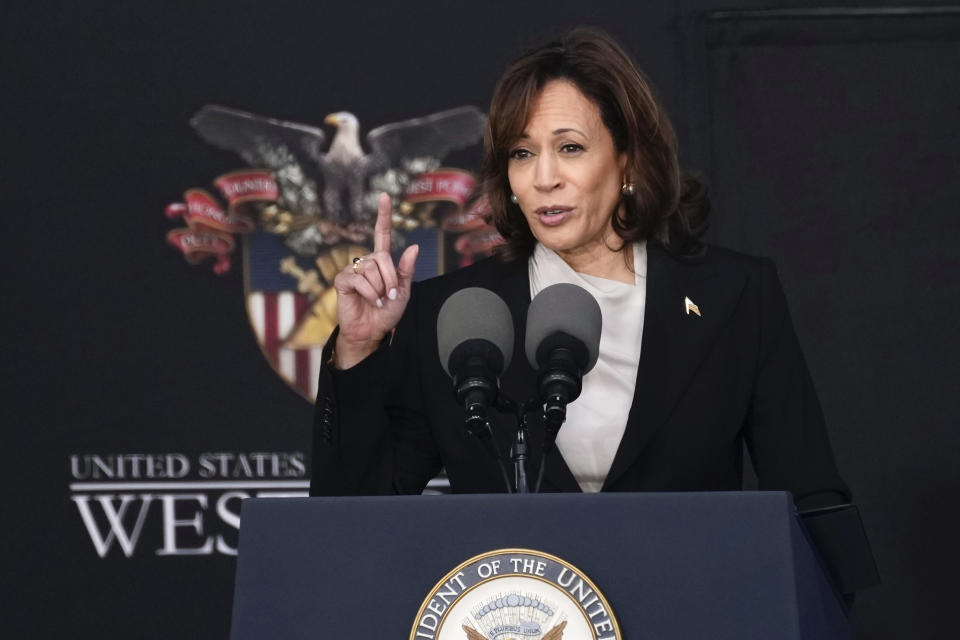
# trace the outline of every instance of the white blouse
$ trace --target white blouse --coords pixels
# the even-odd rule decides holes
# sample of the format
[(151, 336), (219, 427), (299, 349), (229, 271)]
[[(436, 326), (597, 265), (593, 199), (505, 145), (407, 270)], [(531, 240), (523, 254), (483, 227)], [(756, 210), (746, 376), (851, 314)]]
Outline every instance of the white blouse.
[(635, 283), (631, 284), (575, 272), (558, 254), (538, 243), (528, 264), (531, 299), (545, 287), (561, 282), (579, 285), (596, 298), (601, 310), (603, 323), (597, 364), (583, 379), (581, 396), (568, 406), (566, 421), (558, 434), (557, 445), (583, 492), (599, 492), (607, 475), (623, 435), (634, 394), (641, 347), (645, 302), (647, 263), (646, 243), (633, 244)]

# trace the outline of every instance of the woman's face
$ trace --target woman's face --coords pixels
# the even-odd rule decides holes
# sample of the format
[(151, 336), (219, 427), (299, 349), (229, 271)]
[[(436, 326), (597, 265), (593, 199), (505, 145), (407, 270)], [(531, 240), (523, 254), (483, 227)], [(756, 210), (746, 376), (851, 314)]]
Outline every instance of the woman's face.
[(611, 224), (612, 216), (619, 205), (626, 161), (625, 154), (617, 153), (611, 134), (602, 121), (598, 107), (569, 82), (555, 79), (546, 85), (534, 104), (530, 118), (520, 139), (511, 147), (508, 163), (508, 176), (511, 188), (534, 236), (540, 243), (562, 255), (590, 254), (618, 246)]

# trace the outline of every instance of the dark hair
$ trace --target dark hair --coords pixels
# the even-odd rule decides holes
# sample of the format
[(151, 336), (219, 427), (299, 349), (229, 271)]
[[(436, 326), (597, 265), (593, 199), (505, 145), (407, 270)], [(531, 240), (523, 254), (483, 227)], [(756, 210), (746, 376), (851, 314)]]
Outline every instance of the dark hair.
[(568, 80), (599, 108), (602, 121), (611, 134), (617, 151), (627, 155), (627, 174), (635, 183), (635, 195), (623, 197), (624, 205), (612, 219), (613, 230), (627, 243), (645, 239), (656, 239), (670, 252), (679, 256), (694, 256), (702, 254), (704, 247), (701, 239), (707, 228), (709, 205), (705, 189), (700, 182), (680, 169), (673, 127), (646, 78), (620, 46), (607, 34), (596, 28), (577, 28), (546, 44), (524, 54), (511, 64), (494, 89), (484, 143), (483, 177), (484, 191), (489, 204), (491, 221), (507, 242), (498, 252), (506, 259), (530, 256), (536, 242), (519, 207), (511, 202), (507, 168), (510, 150), (524, 130), (535, 101), (546, 84), (553, 80)]

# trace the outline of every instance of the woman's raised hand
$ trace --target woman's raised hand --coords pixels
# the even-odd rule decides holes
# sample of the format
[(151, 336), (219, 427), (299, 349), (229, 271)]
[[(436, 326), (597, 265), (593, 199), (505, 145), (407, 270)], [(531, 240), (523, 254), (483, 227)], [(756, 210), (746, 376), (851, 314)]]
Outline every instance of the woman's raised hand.
[(415, 245), (407, 247), (395, 267), (390, 254), (392, 218), (392, 201), (388, 194), (381, 193), (378, 204), (378, 213), (374, 234), (374, 252), (347, 266), (336, 276), (333, 283), (337, 293), (337, 313), (340, 330), (334, 350), (333, 362), (336, 367), (342, 369), (350, 368), (376, 350), (382, 339), (396, 326), (408, 303), (419, 247)]

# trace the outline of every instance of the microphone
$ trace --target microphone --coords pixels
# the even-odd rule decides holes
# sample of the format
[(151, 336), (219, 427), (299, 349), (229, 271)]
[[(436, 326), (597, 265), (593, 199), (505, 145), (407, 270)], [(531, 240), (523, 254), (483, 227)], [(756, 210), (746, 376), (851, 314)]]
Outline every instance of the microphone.
[(558, 283), (543, 289), (531, 302), (528, 313), (525, 346), (526, 356), (532, 367), (538, 371), (537, 389), (539, 400), (543, 403), (546, 431), (544, 454), (552, 449), (558, 432), (566, 417), (566, 406), (580, 395), (582, 388), (582, 376), (591, 370), (597, 362), (602, 325), (602, 314), (598, 303), (584, 288), (568, 283)]
[(472, 287), (455, 292), (442, 305), (437, 318), (437, 337), (440, 362), (446, 373), (453, 379), (455, 398), (465, 407), (467, 431), (485, 440), (492, 435), (486, 415), (487, 407), (495, 405), (499, 394), (499, 374), (509, 366), (514, 344), (514, 330), (512, 316), (506, 304), (499, 296), (484, 288)]

